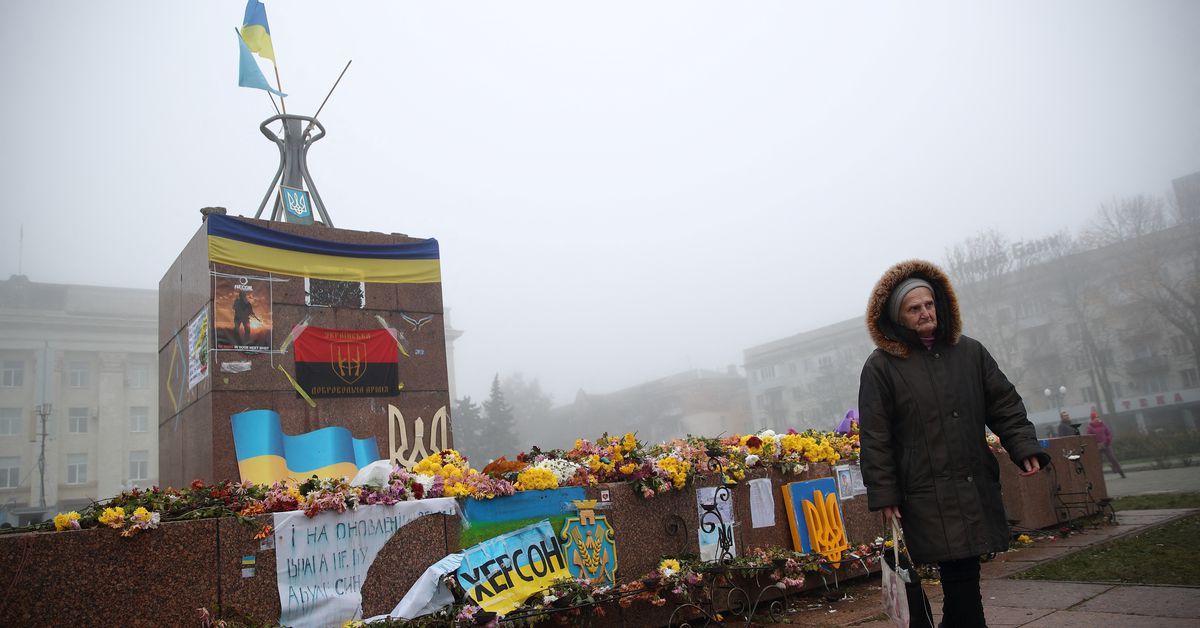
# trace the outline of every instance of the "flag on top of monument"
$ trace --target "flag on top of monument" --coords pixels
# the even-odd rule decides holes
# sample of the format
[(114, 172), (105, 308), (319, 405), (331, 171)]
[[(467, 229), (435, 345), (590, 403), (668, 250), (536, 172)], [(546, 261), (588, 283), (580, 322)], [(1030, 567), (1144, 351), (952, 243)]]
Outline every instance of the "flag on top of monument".
[(243, 39), (250, 50), (263, 58), (271, 59), (274, 63), (275, 57), (265, 7), (260, 0), (249, 0), (246, 7), (245, 14), (240, 32)]
[(240, 50), (239, 71), (239, 86), (266, 90), (284, 98), (288, 95), (271, 87), (254, 58), (243, 36), (239, 33), (238, 37)]

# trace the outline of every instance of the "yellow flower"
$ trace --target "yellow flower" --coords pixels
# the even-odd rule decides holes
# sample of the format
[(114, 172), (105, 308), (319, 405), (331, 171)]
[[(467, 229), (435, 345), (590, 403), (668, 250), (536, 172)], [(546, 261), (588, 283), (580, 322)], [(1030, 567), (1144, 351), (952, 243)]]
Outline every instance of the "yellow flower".
[(634, 451), (637, 447), (637, 443), (635, 438), (632, 432), (627, 432), (623, 440), (622, 444), (622, 448), (626, 453)]
[(892, 548), (894, 545), (894, 541), (892, 540), (886, 540), (884, 543), (884, 547), (888, 548)]
[(664, 559), (659, 566), (659, 570), (663, 576), (670, 576), (680, 572), (681, 569), (680, 564), (677, 559)]
[(78, 524), (72, 525), (72, 522), (77, 522), (80, 518), (78, 511), (71, 511), (67, 513), (60, 513), (54, 517), (55, 531), (61, 531), (69, 529), (78, 528)]
[(522, 491), (531, 490), (541, 490), (558, 488), (558, 481), (553, 472), (546, 468), (530, 467), (519, 473), (517, 482), (515, 488)]
[(622, 465), (619, 470), (621, 474), (625, 475), (629, 475), (633, 473), (638, 467), (638, 465), (632, 462)]
[(1017, 537), (1017, 541), (1022, 544), (1030, 544), (1034, 541), (1030, 536), (1025, 534), (1022, 534)]
[(104, 525), (114, 528), (119, 528), (124, 524), (125, 513), (123, 507), (109, 507), (103, 511), (99, 518), (99, 522)]
[(449, 497), (469, 497), (473, 496), (475, 492), (473, 488), (467, 484), (459, 482), (454, 482), (444, 484), (444, 496)]

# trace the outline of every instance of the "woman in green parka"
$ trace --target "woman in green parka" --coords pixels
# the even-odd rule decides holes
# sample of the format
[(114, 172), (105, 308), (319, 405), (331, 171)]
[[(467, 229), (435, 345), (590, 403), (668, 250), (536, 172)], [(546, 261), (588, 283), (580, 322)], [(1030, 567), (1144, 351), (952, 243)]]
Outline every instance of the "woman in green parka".
[[(985, 426), (996, 434), (1023, 476), (1036, 473), (1049, 462), (1049, 456), (1041, 449), (1021, 398), (986, 349), (977, 341), (962, 334), (957, 299), (946, 274), (933, 264), (919, 259), (893, 265), (876, 284), (868, 304), (866, 324), (877, 349), (869, 356), (862, 371), (859, 393), (861, 464), (870, 509), (898, 519), (914, 562), (939, 564), (944, 595), (942, 627), (986, 626), (979, 587), (979, 556), (1008, 549), (1010, 534), (1001, 497), (998, 463), (985, 441)], [(926, 618), (912, 617), (914, 627)]]

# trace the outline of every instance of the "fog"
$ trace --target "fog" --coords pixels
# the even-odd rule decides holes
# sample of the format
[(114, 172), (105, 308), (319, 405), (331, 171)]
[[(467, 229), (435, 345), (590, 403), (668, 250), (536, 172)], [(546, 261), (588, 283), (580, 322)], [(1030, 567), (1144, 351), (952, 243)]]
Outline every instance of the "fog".
[[(313, 178), (337, 227), (435, 237), (441, 242), (445, 302), (463, 335), (455, 347), (457, 394), (485, 398), (494, 374), (524, 373), (562, 404), (580, 390), (606, 392), (692, 368), (723, 369), (741, 363), (744, 348), (859, 315), (874, 281), (887, 266), (908, 256), (941, 260), (947, 248), (988, 227), (1019, 241), (1082, 228), (1109, 198), (1166, 194), (1172, 179), (1200, 170), (1200, 2), (1088, 2), (895, 3), (537, 2), (482, 3), (267, 2), (288, 112), (312, 115), (348, 59), (354, 61), (320, 118), (330, 133), (309, 152)], [(24, 272), (32, 281), (153, 288), (200, 223), (199, 207), (223, 205), (236, 215), (253, 215), (277, 165), (277, 152), (256, 127), (274, 112), (264, 92), (237, 87), (237, 40), (244, 0), (181, 3), (9, 2), (0, 7), (0, 111), (6, 124), (0, 152), (0, 276)]]

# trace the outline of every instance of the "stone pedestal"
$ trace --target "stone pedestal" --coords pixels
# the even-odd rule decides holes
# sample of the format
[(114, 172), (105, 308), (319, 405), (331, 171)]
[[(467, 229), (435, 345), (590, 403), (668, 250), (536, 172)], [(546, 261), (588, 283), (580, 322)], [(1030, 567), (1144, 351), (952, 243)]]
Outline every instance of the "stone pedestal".
[[(207, 225), (200, 227), (159, 283), (159, 451), (160, 485), (181, 486), (199, 478), (207, 482), (239, 479), (230, 415), (250, 409), (271, 409), (280, 415), (283, 433), (295, 435), (331, 426), (344, 426), (357, 438), (376, 437), (381, 458), (413, 458), (451, 445), (449, 433), (449, 398), (441, 283), (366, 283), (364, 307), (326, 307), (307, 305), (304, 276), (274, 274), (213, 262), (209, 255)], [(399, 370), (402, 389), (398, 396), (379, 397), (316, 398), (316, 407), (311, 407), (298, 395), (279, 366), (295, 376), (294, 344), (284, 353), (249, 353), (215, 350), (211, 324), (214, 313), (214, 272), (237, 276), (269, 277), (273, 325), (272, 349), (277, 350), (296, 324), (308, 317), (310, 326), (343, 329), (380, 329), (379, 317), (403, 333), (408, 357), (400, 355)], [(355, 244), (398, 244), (420, 241), (400, 234), (387, 234), (246, 219), (238, 219), (279, 232), (335, 242)], [(188, 324), (205, 311), (210, 317), (208, 376), (193, 385), (188, 384)], [(249, 363), (249, 369), (239, 372), (228, 363)], [(446, 429), (433, 424), (439, 413)]]

